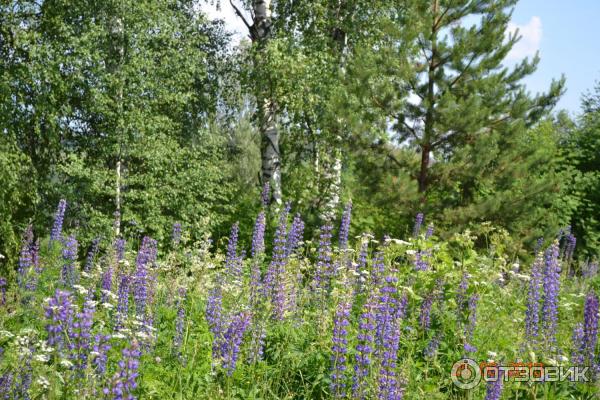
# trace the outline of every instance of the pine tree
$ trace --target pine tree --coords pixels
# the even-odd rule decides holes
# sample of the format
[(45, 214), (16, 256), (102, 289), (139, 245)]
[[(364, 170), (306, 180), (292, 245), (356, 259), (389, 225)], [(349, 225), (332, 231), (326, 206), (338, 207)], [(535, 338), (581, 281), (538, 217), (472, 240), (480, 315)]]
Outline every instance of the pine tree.
[(433, 0), (420, 4), (418, 15), (425, 16), (416, 40), (419, 57), (415, 59), (416, 73), (409, 81), (412, 98), (401, 110), (394, 126), (400, 142), (409, 143), (419, 151), (420, 157), (418, 168), (414, 175), (420, 194), (421, 208), (443, 212), (449, 224), (462, 226), (468, 222), (490, 220), (508, 227), (533, 204), (545, 204), (540, 197), (544, 192), (559, 190), (556, 180), (541, 168), (539, 163), (552, 157), (552, 151), (544, 155), (530, 144), (544, 140), (527, 130), (536, 125), (555, 105), (563, 90), (564, 79), (553, 81), (548, 92), (532, 96), (527, 91), (522, 79), (534, 72), (539, 61), (537, 54), (532, 60), (526, 59), (511, 67), (506, 66), (506, 57), (519, 39), (518, 33), (506, 34), (515, 0)]

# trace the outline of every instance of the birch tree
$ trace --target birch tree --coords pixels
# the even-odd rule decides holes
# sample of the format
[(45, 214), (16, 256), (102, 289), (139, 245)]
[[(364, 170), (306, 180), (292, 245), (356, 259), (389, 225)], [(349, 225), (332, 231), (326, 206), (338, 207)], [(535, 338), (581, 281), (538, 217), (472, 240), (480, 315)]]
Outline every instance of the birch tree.
[(253, 89), (256, 100), (257, 116), (258, 125), (261, 138), (261, 184), (269, 183), (272, 200), (276, 210), (282, 205), (282, 198), (280, 134), (277, 124), (277, 114), (279, 110), (277, 101), (273, 94), (272, 80), (275, 79), (276, 72), (271, 69), (269, 59), (269, 44), (274, 33), (273, 28), (272, 0), (256, 0), (240, 2), (238, 5), (234, 0), (230, 0), (230, 5), (248, 29), (248, 35), (252, 42), (253, 82)]

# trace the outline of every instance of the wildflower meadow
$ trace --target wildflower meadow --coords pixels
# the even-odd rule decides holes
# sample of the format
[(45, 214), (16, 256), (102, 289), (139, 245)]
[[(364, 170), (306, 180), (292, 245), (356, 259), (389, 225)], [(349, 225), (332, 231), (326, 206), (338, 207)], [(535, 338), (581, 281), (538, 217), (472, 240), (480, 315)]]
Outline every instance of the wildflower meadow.
[[(79, 242), (76, 231), (65, 231), (63, 221), (69, 214), (69, 204), (61, 199), (55, 213), (53, 226), (45, 232), (24, 231), (15, 279), (0, 278), (0, 399), (503, 399), (597, 399), (600, 362), (598, 351), (598, 265), (592, 262), (578, 263), (571, 258), (577, 241), (567, 227), (552, 237), (539, 240), (526, 261), (511, 260), (501, 247), (507, 232), (491, 229), (485, 246), (475, 247), (474, 237), (467, 231), (442, 240), (436, 236), (435, 222), (418, 212), (410, 238), (377, 237), (351, 230), (352, 204), (348, 203), (333, 223), (323, 225), (313, 240), (305, 236), (303, 220), (288, 203), (279, 209), (272, 227), (268, 225), (267, 199), (252, 226), (232, 225), (229, 237), (215, 244), (209, 237), (192, 242), (186, 226), (176, 222), (172, 226), (172, 239), (161, 246), (150, 237), (99, 237), (87, 243)], [(451, 373), (454, 363), (466, 358), (487, 364), (534, 363), (545, 366), (587, 366), (586, 381), (554, 380), (547, 375), (534, 382), (519, 380), (502, 369), (497, 380), (484, 380), (468, 390), (457, 385)], [(239, 239), (242, 230), (253, 230), (247, 245)]]

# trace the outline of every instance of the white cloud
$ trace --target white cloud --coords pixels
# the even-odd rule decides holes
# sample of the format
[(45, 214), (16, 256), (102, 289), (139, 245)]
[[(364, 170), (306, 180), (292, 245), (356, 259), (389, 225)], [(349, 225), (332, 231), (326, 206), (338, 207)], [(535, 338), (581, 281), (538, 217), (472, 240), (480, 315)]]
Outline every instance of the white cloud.
[(537, 16), (532, 16), (527, 24), (521, 25), (511, 22), (508, 24), (507, 33), (514, 34), (518, 29), (518, 33), (521, 38), (513, 47), (506, 57), (506, 61), (515, 61), (523, 58), (533, 56), (540, 49), (540, 45), (542, 38), (542, 24), (541, 19)]

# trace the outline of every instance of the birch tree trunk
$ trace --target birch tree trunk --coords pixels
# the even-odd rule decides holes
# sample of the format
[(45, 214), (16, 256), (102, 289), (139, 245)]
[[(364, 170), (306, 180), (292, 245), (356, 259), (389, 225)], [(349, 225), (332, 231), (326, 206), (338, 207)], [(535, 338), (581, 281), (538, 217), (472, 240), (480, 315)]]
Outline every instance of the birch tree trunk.
[[(270, 182), (272, 201), (276, 209), (279, 209), (282, 203), (281, 174), (281, 160), (279, 144), (279, 133), (276, 122), (277, 107), (273, 99), (266, 95), (264, 90), (258, 89), (257, 98), (261, 138), (261, 176), (263, 183)], [(272, 21), (271, 16), (271, 0), (252, 0), (253, 24), (249, 26), (251, 39), (258, 49), (254, 61), (254, 66), (262, 82), (256, 86), (266, 85), (271, 76), (264, 63), (265, 53), (271, 34)]]
[(317, 171), (321, 171), (322, 186), (324, 195), (325, 202), (322, 208), (321, 217), (322, 220), (332, 222), (336, 217), (341, 196), (341, 172), (342, 168), (341, 153), (340, 149), (336, 147), (332, 149), (326, 150), (324, 155), (318, 158), (319, 160), (323, 160)]
[(261, 167), (261, 175), (263, 183), (269, 182), (273, 199), (273, 203), (278, 210), (282, 202), (281, 177), (281, 166), (279, 144), (279, 133), (275, 122), (276, 115), (275, 108), (270, 100), (264, 99), (260, 115), (261, 124), (260, 128), (261, 132), (261, 156), (262, 160)]
[(122, 180), (123, 156), (123, 125), (122, 121), (123, 115), (123, 91), (122, 82), (120, 78), (120, 70), (125, 51), (124, 46), (124, 26), (122, 18), (118, 15), (118, 10), (115, 11), (117, 15), (110, 18), (109, 25), (109, 31), (111, 43), (111, 52), (110, 59), (108, 63), (108, 70), (112, 77), (117, 82), (117, 86), (114, 100), (117, 113), (117, 120), (114, 125), (115, 133), (117, 140), (117, 149), (115, 171), (115, 211), (114, 215), (115, 219), (114, 223), (115, 237), (119, 237), (121, 224)]
[[(333, 221), (336, 217), (340, 201), (342, 188), (341, 181), (342, 164), (341, 149), (342, 138), (339, 131), (343, 129), (343, 119), (336, 119), (337, 124), (333, 131), (337, 131), (334, 140), (328, 144), (333, 148), (326, 150), (327, 156), (323, 158), (326, 160), (322, 168), (322, 177), (325, 184), (324, 189), (324, 198), (326, 199), (321, 214), (321, 219), (327, 221)], [(337, 54), (338, 62), (332, 67), (339, 71), (343, 77), (347, 71), (345, 67), (347, 52), (347, 35), (342, 26), (343, 13), (346, 6), (345, 0), (338, 0), (334, 15), (337, 22), (331, 33), (331, 36), (334, 46), (333, 52)]]

